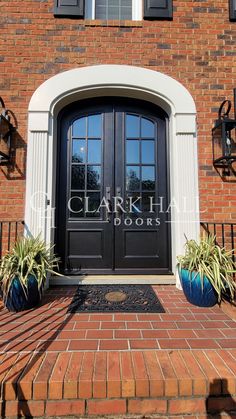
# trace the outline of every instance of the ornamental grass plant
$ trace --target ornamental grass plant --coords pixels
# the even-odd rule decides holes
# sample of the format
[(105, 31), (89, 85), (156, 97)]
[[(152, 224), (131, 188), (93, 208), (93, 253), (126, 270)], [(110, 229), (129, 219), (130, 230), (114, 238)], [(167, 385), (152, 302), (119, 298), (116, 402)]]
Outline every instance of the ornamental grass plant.
[[(187, 240), (185, 246), (185, 254), (177, 257), (178, 263), (177, 265), (179, 270), (184, 269), (190, 272), (195, 272), (200, 275), (203, 290), (204, 276), (208, 278), (214, 289), (217, 294), (219, 303), (224, 295), (228, 295), (231, 301), (234, 299), (236, 290), (236, 284), (235, 280), (236, 266), (233, 256), (233, 250), (228, 250), (224, 247), (221, 247), (217, 244), (215, 235), (210, 234), (208, 235), (204, 234), (197, 243), (195, 240)], [(193, 280), (194, 282), (194, 275)]]
[(43, 240), (39, 237), (24, 237), (18, 240), (14, 246), (0, 261), (0, 284), (4, 302), (7, 297), (12, 284), (16, 277), (18, 278), (27, 299), (28, 287), (28, 280), (31, 275), (34, 276), (38, 284), (38, 290), (41, 292), (45, 283), (48, 273), (57, 273), (53, 270), (58, 268), (59, 258), (54, 255), (53, 250), (53, 246), (47, 246)]

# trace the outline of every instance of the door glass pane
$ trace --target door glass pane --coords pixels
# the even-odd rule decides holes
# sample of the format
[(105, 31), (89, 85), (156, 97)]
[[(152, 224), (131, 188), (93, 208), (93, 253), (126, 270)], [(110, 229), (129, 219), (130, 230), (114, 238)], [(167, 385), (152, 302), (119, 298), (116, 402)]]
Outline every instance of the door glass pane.
[(84, 117), (77, 119), (73, 124), (72, 131), (72, 135), (75, 137), (86, 137), (86, 117)]
[(127, 141), (126, 142), (126, 163), (131, 164), (139, 163), (140, 162), (139, 153), (139, 141), (133, 140), (129, 140)]
[(143, 139), (143, 137), (150, 138), (154, 138), (155, 134), (154, 123), (148, 119), (144, 118), (141, 118), (141, 135)]
[(101, 140), (88, 140), (88, 163), (97, 163), (101, 164)]
[[(157, 206), (153, 205), (154, 203), (155, 205), (155, 193), (151, 192), (146, 192), (142, 193), (142, 206), (143, 212), (150, 212), (152, 209), (155, 213), (157, 210)], [(152, 202), (152, 207), (151, 205)], [(152, 197), (152, 201), (151, 199)]]
[(100, 166), (96, 166), (88, 165), (87, 168), (87, 189), (90, 190), (96, 190), (100, 189), (101, 183), (101, 168)]
[(151, 164), (155, 163), (154, 152), (154, 141), (145, 140), (144, 142), (143, 140), (141, 145), (142, 151), (142, 163)]
[(126, 173), (126, 188), (131, 191), (134, 190), (139, 190), (140, 186), (140, 168), (136, 166), (127, 166)]
[(85, 162), (86, 156), (86, 141), (84, 140), (73, 140), (72, 147), (72, 162), (83, 163)]
[(72, 168), (71, 187), (71, 189), (84, 189), (85, 187), (85, 166), (83, 165), (73, 165)]
[(142, 200), (139, 192), (135, 192), (133, 193), (128, 193), (126, 196), (126, 203), (125, 208), (129, 217), (136, 216), (140, 216), (142, 209)]
[(155, 188), (155, 170), (154, 166), (142, 166), (142, 189), (145, 190), (154, 190)]
[(126, 138), (139, 138), (140, 134), (140, 120), (138, 116), (127, 114), (126, 117)]
[(100, 205), (100, 192), (89, 192), (88, 194), (87, 192), (88, 206), (88, 211), (90, 211), (86, 213), (86, 217), (99, 217), (100, 215), (100, 211), (98, 211), (98, 209)]
[(82, 192), (71, 192), (71, 196), (69, 201), (68, 204), (68, 208), (70, 212), (70, 217), (74, 218), (83, 217), (84, 217), (84, 193)]
[(101, 115), (99, 114), (97, 115), (92, 115), (88, 116), (88, 137), (92, 137), (99, 138), (101, 137), (101, 125), (102, 127), (101, 120)]

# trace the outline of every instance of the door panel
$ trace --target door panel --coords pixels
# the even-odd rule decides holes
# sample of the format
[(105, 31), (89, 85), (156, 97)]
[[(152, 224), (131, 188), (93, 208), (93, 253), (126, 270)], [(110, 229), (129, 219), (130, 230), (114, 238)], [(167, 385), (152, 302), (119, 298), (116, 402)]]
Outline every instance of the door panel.
[(57, 221), (58, 231), (57, 248), (62, 260), (61, 270), (65, 272), (76, 273), (89, 269), (109, 269), (113, 264), (113, 228), (105, 208), (98, 209), (102, 198), (106, 193), (106, 185), (114, 181), (112, 176), (114, 154), (113, 149), (113, 130), (111, 129), (113, 116), (113, 108), (109, 106), (84, 107), (81, 110), (71, 106), (61, 118), (61, 137), (58, 163), (59, 180), (57, 193), (58, 197), (57, 205), (59, 209)]
[(58, 159), (57, 218), (57, 250), (63, 260), (62, 271), (73, 273), (83, 272), (102, 273), (169, 273), (170, 240), (169, 235), (169, 214), (164, 211), (158, 212), (158, 205), (153, 205), (153, 212), (150, 214), (150, 202), (157, 203), (168, 198), (168, 183), (166, 139), (166, 115), (158, 108), (135, 101), (122, 100), (111, 103), (111, 99), (104, 98), (93, 106), (88, 101), (68, 107), (60, 117), (60, 147)]
[[(157, 232), (155, 231), (138, 230), (138, 235), (136, 230), (132, 229), (128, 230), (123, 229), (124, 243), (124, 254), (125, 258), (144, 257), (148, 257), (148, 258), (157, 256), (157, 249), (156, 245), (157, 239)], [(145, 242), (145, 247), (144, 245)]]
[[(143, 109), (137, 109), (136, 114), (133, 107), (126, 107), (125, 111), (121, 108), (116, 111), (116, 156), (122, 156), (121, 163), (116, 165), (115, 186), (120, 192), (120, 196), (129, 208), (128, 213), (120, 213), (116, 216), (120, 221), (115, 229), (115, 264), (117, 269), (143, 269), (148, 272), (157, 270), (163, 272), (167, 271), (169, 266), (169, 239), (168, 222), (169, 214), (165, 212), (158, 212), (158, 207), (154, 205), (152, 214), (150, 211), (150, 196), (154, 204), (160, 202), (161, 197), (167, 199), (167, 177), (165, 119), (155, 117)], [(138, 201), (134, 207), (130, 207), (130, 198)]]
[[(68, 231), (69, 239), (69, 247), (68, 252), (70, 256), (89, 258), (94, 257), (102, 258), (103, 254), (103, 229), (99, 230), (88, 230), (82, 229), (84, 230)], [(79, 247), (78, 245), (79, 242)]]

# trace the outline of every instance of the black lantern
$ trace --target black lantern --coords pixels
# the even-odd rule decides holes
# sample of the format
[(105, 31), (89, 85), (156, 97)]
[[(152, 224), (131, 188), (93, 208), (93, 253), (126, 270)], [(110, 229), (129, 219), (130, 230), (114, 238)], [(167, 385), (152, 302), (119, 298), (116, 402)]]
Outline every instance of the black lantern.
[(231, 109), (231, 101), (227, 100), (224, 100), (221, 105), (218, 112), (218, 118), (215, 122), (214, 128), (212, 130), (213, 157), (213, 164), (216, 169), (222, 169), (222, 176), (227, 176), (231, 175), (231, 173), (235, 174), (235, 171), (233, 167), (234, 162), (236, 162), (236, 144), (232, 136), (232, 132), (236, 127), (236, 119), (229, 118), (229, 114)]
[(6, 110), (4, 102), (2, 98), (0, 96), (0, 103), (2, 107), (2, 112), (0, 115), (0, 165), (7, 164), (10, 162), (11, 153), (11, 149), (12, 135), (14, 128), (10, 121), (10, 117), (9, 112), (10, 111)]

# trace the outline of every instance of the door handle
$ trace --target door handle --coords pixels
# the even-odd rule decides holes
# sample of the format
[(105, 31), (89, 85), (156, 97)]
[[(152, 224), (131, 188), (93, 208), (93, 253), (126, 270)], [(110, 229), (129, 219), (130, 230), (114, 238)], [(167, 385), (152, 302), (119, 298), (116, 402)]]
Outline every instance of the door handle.
[(117, 204), (121, 204), (123, 207), (122, 191), (121, 187), (119, 186), (117, 186), (116, 189), (116, 198), (120, 198), (120, 200), (117, 200), (116, 205), (116, 212), (117, 216), (120, 216), (121, 218), (122, 212), (122, 211), (119, 205)]
[(107, 222), (111, 222), (111, 216), (110, 212), (112, 212), (111, 194), (111, 187), (107, 186), (109, 187), (106, 187), (106, 201), (108, 205), (108, 208), (106, 212), (106, 220)]
[(116, 191), (116, 195), (117, 197), (121, 197), (121, 187), (119, 186), (117, 186)]
[(106, 188), (106, 200), (110, 200), (111, 198), (111, 188), (112, 187), (108, 186)]

